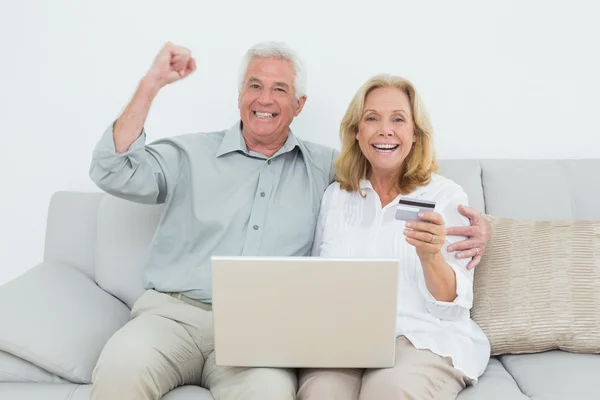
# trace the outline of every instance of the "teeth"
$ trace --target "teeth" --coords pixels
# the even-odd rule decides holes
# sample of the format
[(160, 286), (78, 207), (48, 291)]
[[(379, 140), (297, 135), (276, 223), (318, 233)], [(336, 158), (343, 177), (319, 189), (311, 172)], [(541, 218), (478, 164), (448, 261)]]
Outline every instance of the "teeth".
[(277, 114), (271, 113), (255, 112), (255, 115), (260, 118), (272, 118)]
[(400, 145), (394, 144), (379, 144), (375, 145), (374, 143), (373, 147), (377, 152), (390, 153), (394, 152), (399, 146)]

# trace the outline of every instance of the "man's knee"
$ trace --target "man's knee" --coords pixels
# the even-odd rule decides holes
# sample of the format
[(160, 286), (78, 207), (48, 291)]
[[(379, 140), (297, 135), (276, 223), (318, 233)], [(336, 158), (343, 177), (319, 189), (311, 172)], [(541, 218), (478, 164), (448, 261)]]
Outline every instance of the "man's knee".
[(326, 398), (330, 400), (357, 400), (361, 382), (362, 370), (358, 369), (306, 369), (300, 371), (299, 376), (298, 400), (318, 400)]
[(271, 368), (250, 368), (235, 377), (231, 377), (220, 384), (218, 388), (210, 388), (216, 400), (296, 400), (297, 382), (296, 370)]
[(251, 375), (250, 380), (252, 381), (251, 385), (254, 389), (252, 395), (247, 399), (256, 400), (291, 400), (296, 399), (297, 385), (297, 375), (295, 370), (268, 368), (261, 368), (256, 370), (254, 375)]
[(297, 385), (297, 375), (295, 370), (270, 368), (258, 368), (256, 369), (251, 369), (248, 378), (248, 383), (251, 389), (248, 397), (243, 396), (243, 399), (256, 400), (292, 400), (296, 399)]
[(161, 391), (157, 380), (152, 378), (153, 352), (150, 348), (142, 349), (137, 346), (114, 349), (107, 348), (102, 354), (93, 372), (93, 382), (91, 399), (109, 399), (116, 395), (134, 399), (147, 399), (156, 398)]
[(108, 342), (102, 352), (93, 373), (92, 399), (103, 399), (124, 398), (137, 399), (158, 398), (175, 387), (186, 382), (194, 384), (199, 382), (202, 370), (203, 362), (201, 354), (194, 353), (195, 346), (191, 343), (185, 346), (179, 340), (173, 329), (182, 329), (173, 322), (159, 317), (151, 316), (147, 317), (139, 317), (131, 321), (114, 335)]

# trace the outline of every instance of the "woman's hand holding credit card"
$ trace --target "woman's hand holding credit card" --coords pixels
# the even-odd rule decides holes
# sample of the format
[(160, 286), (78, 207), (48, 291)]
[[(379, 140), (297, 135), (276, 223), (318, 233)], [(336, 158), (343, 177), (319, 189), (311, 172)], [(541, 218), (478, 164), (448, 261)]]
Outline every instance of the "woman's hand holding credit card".
[(421, 259), (439, 255), (445, 242), (445, 235), (446, 230), (442, 216), (434, 211), (436, 202), (418, 199), (404, 198), (400, 198), (394, 219), (406, 221), (405, 226), (404, 234), (408, 243), (415, 246), (417, 253)]
[(422, 200), (403, 197), (404, 198), (400, 198), (398, 205), (396, 209), (395, 219), (399, 220), (408, 221), (416, 221), (420, 220), (419, 215), (418, 217), (419, 212), (433, 211), (436, 203), (433, 201)]

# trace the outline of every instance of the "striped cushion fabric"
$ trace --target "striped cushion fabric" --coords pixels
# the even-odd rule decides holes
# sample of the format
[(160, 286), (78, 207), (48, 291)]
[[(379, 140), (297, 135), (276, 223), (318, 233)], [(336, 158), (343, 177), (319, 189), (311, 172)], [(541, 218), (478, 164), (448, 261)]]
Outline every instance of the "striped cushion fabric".
[(505, 218), (486, 215), (492, 229), (492, 238), (479, 266), (475, 269), (474, 288), (474, 303), (471, 312), (472, 319), (481, 327), (491, 342), (492, 355), (542, 352), (555, 349), (581, 353), (600, 353), (600, 221), (534, 221)]

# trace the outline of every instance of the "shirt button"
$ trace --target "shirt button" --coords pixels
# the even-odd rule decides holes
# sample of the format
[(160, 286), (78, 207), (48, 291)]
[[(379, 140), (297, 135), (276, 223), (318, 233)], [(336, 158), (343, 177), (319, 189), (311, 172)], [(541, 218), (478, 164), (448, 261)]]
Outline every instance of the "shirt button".
[(258, 230), (259, 228), (259, 226), (258, 225), (254, 225), (253, 228), (254, 230)]
[(266, 162), (270, 165), (271, 164), (271, 160), (269, 160)]
[(266, 193), (265, 195), (265, 192), (261, 192), (260, 195), (261, 197), (265, 197)]

